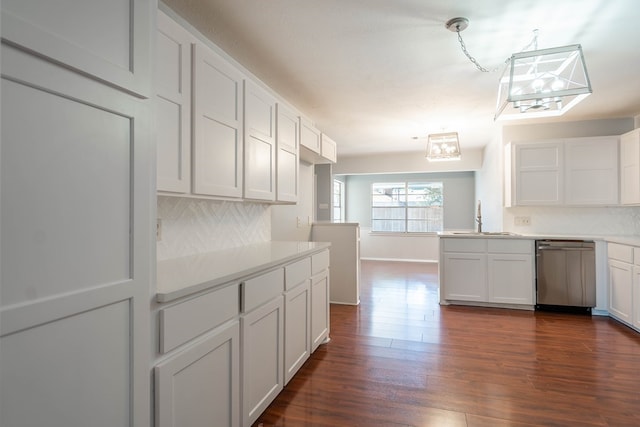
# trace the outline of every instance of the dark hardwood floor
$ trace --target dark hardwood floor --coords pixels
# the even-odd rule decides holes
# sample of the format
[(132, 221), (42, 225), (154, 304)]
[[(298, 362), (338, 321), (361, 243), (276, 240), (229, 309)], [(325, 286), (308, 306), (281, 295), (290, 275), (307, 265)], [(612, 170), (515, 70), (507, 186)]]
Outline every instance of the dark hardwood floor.
[(437, 305), (437, 266), (424, 264), (362, 261), (361, 302), (359, 306), (331, 305), (331, 341), (318, 349), (255, 424), (259, 426), (445, 426), (449, 427), (556, 426), (640, 426), (640, 334), (608, 318), (552, 313)]

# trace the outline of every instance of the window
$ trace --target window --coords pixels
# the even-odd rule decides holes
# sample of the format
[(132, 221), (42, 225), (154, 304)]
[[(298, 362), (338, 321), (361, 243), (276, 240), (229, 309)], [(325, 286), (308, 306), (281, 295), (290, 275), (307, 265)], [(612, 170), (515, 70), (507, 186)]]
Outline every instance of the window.
[(333, 215), (332, 222), (344, 222), (344, 183), (338, 180), (333, 180)]
[(372, 232), (403, 232), (407, 233), (436, 232), (443, 230), (443, 182), (397, 182), (395, 183), (373, 183), (371, 203), (372, 209)]

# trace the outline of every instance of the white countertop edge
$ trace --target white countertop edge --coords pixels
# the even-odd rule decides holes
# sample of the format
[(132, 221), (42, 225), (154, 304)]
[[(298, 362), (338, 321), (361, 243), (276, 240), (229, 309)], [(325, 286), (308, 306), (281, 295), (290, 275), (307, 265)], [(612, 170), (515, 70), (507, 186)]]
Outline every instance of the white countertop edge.
[(464, 232), (447, 231), (438, 233), (438, 237), (451, 238), (481, 238), (516, 239), (525, 239), (540, 240), (544, 239), (571, 240), (584, 240), (603, 241), (607, 242), (631, 245), (640, 246), (640, 236), (622, 236), (600, 235), (579, 235), (573, 234), (569, 235), (563, 234), (533, 234), (535, 233), (522, 234), (516, 233), (507, 235), (489, 234), (479, 234), (471, 232)]
[(157, 261), (157, 285), (156, 300), (161, 303), (168, 302), (231, 282), (243, 279), (255, 274), (290, 262), (300, 258), (320, 252), (330, 247), (331, 243), (323, 242), (267, 242), (258, 244), (165, 260)]

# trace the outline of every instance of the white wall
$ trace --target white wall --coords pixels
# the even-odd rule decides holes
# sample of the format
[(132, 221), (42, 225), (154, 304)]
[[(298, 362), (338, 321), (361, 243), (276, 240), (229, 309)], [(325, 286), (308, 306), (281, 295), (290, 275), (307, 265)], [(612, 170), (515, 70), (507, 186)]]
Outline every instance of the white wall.
[(462, 158), (458, 161), (448, 161), (430, 162), (425, 158), (426, 146), (425, 151), (415, 152), (406, 152), (377, 154), (353, 156), (339, 156), (338, 161), (333, 167), (333, 173), (339, 175), (390, 173), (412, 173), (435, 172), (466, 171), (478, 170), (482, 168), (482, 157), (483, 149), (464, 149), (462, 153)]
[(361, 175), (345, 175), (346, 209), (346, 222), (358, 222), (361, 227), (361, 258), (367, 259), (405, 260), (434, 262), (438, 260), (438, 237), (434, 235), (413, 235), (371, 234), (371, 183), (376, 182), (389, 182), (409, 180), (418, 181), (442, 181), (444, 186), (444, 195), (445, 229), (470, 229), (474, 228), (475, 202), (474, 172), (457, 172), (451, 173), (391, 174)]
[[(311, 232), (311, 222), (313, 221), (314, 191), (314, 166), (305, 162), (300, 162), (299, 185), (299, 202), (295, 205), (275, 205), (271, 207), (271, 240), (298, 241), (309, 241)], [(300, 228), (297, 225), (297, 220), (298, 216), (301, 220)]]

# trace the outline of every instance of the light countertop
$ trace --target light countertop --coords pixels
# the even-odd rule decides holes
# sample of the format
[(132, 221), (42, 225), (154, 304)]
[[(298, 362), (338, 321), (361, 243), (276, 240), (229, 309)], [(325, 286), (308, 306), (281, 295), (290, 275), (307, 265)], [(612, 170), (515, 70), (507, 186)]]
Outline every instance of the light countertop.
[(617, 243), (629, 245), (640, 246), (640, 236), (616, 236), (594, 235), (584, 235), (546, 234), (520, 234), (516, 233), (500, 234), (490, 232), (486, 233), (477, 233), (468, 231), (447, 231), (438, 233), (440, 237), (451, 238), (491, 238), (514, 239), (532, 239), (536, 240), (549, 239), (587, 240), (601, 240), (607, 242)]
[(158, 261), (157, 266), (157, 289), (156, 298), (158, 302), (169, 302), (181, 297), (246, 277), (259, 272), (323, 250), (329, 247), (330, 243), (320, 242), (296, 242), (272, 241), (247, 246)]

